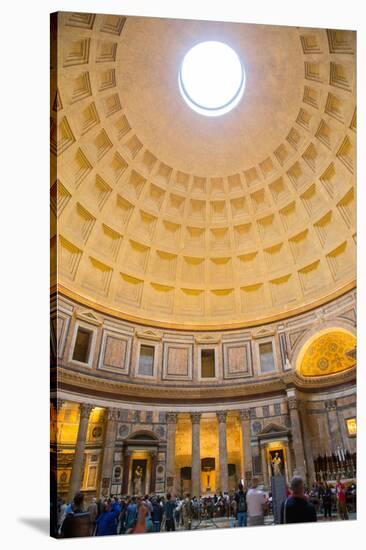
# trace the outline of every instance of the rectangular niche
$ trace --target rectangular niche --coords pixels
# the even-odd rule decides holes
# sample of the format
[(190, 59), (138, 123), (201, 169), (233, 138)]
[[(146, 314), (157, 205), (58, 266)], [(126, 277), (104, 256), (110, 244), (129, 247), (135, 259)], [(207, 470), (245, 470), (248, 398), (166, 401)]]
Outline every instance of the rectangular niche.
[(252, 376), (252, 365), (251, 346), (249, 341), (247, 342), (234, 343), (228, 342), (223, 343), (224, 378), (227, 379), (247, 377)]
[(262, 342), (258, 343), (259, 365), (261, 374), (264, 374), (275, 371), (276, 367), (273, 342), (271, 340), (266, 342)]
[(88, 363), (90, 351), (90, 346), (92, 338), (92, 333), (91, 331), (81, 327), (79, 327), (76, 336), (72, 357), (73, 360), (83, 363)]
[(129, 373), (129, 369), (131, 348), (131, 337), (118, 332), (107, 330), (103, 330), (100, 355), (98, 367), (99, 369), (106, 370), (126, 375)]
[(96, 333), (96, 328), (92, 328), (78, 320), (75, 325), (70, 348), (69, 361), (82, 366), (91, 368), (92, 366), (95, 345), (97, 332)]
[(163, 346), (163, 379), (170, 380), (192, 380), (193, 349), (192, 345), (176, 343), (167, 343), (165, 342)]
[(155, 350), (155, 346), (151, 345), (141, 344), (140, 346), (138, 362), (138, 374), (142, 376), (154, 376), (154, 366)]
[(216, 349), (201, 349), (199, 353), (200, 361), (200, 367), (199, 376), (201, 379), (205, 379), (216, 378)]

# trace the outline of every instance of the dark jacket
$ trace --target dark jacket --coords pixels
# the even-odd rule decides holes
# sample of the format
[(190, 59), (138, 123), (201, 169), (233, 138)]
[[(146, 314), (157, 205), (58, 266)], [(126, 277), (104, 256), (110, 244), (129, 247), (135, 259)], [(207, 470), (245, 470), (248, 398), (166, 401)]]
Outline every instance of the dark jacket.
[(247, 512), (246, 492), (239, 490), (235, 495), (235, 500), (237, 504), (237, 508), (236, 511), (239, 512)]
[(293, 497), (293, 496), (288, 498), (282, 503), (281, 510), (281, 524), (286, 523), (292, 523), (313, 522), (317, 521), (317, 517), (315, 508), (307, 499), (303, 498)]
[(114, 503), (108, 511), (104, 512), (97, 518), (96, 523), (96, 536), (104, 536), (113, 535), (117, 534), (117, 525), (120, 508), (118, 504)]
[(176, 506), (174, 501), (170, 500), (169, 500), (165, 503), (164, 508), (165, 515), (167, 520), (174, 519), (174, 510)]
[(61, 529), (61, 536), (65, 538), (78, 537), (83, 537), (90, 536), (91, 534), (92, 525), (89, 512), (85, 512), (85, 510), (77, 509), (67, 514), (63, 522)]
[(154, 502), (152, 505), (152, 512), (151, 517), (153, 522), (162, 522), (163, 508), (158, 502)]

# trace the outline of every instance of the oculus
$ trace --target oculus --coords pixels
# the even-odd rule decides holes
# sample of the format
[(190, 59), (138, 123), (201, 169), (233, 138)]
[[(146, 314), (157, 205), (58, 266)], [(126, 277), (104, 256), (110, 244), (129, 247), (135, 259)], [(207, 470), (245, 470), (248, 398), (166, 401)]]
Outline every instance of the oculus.
[(198, 44), (191, 48), (186, 54), (181, 65), (179, 73), (179, 86), (182, 97), (193, 110), (202, 115), (209, 116), (219, 116), (227, 113), (237, 106), (243, 95), (245, 88), (245, 70), (236, 52), (226, 44), (218, 41), (206, 41)]

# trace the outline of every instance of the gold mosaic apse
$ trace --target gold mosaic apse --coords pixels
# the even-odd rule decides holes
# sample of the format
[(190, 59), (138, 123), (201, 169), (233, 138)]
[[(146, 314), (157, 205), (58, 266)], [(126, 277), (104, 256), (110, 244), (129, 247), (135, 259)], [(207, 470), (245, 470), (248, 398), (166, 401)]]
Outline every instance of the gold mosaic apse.
[(325, 332), (320, 335), (318, 334), (305, 345), (299, 357), (298, 364), (298, 369), (301, 375), (306, 376), (322, 376), (334, 374), (347, 370), (355, 365), (355, 358), (348, 355), (356, 346), (356, 340), (355, 336), (344, 330), (338, 329)]

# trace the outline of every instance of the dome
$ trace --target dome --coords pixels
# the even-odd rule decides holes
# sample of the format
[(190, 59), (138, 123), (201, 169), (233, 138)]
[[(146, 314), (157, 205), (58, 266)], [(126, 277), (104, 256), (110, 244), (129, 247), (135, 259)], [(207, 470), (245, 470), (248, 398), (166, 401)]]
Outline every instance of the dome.
[[(51, 191), (54, 252), (58, 247), (58, 288), (76, 301), (115, 316), (153, 326), (196, 329), (221, 329), (256, 325), (302, 313), (345, 293), (355, 286), (355, 119), (354, 34), (346, 31), (273, 27), (269, 26), (98, 15), (90, 27), (87, 14), (61, 14), (64, 35), (58, 51), (59, 77), (57, 90), (52, 90), (54, 97), (51, 148), (57, 171)], [(220, 41), (234, 50), (245, 68), (245, 94), (233, 110), (217, 117), (203, 116), (191, 109), (180, 93), (178, 76), (183, 59), (195, 44), (206, 41)]]

